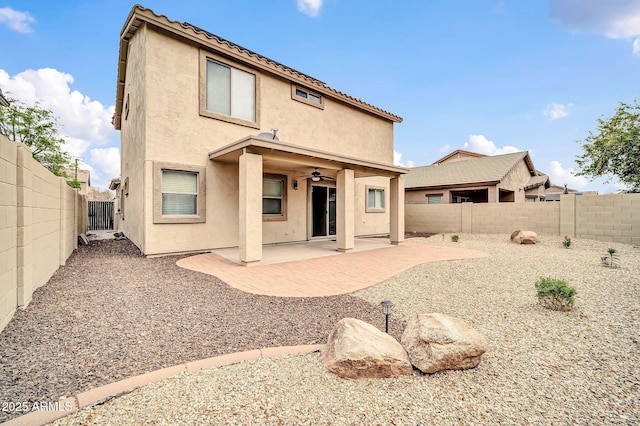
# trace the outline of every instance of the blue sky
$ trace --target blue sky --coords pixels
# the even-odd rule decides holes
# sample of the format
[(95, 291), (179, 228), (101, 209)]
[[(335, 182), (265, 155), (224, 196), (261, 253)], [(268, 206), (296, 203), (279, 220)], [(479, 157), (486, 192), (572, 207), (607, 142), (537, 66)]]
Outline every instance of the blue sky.
[[(356, 0), (192, 1), (149, 0), (141, 4), (173, 20), (186, 21), (326, 82), (332, 87), (403, 117), (404, 122), (395, 126), (396, 163), (408, 166), (427, 165), (457, 148), (490, 154), (529, 150), (537, 168), (551, 176), (551, 182), (582, 190), (615, 191), (621, 186), (573, 176), (574, 158), (582, 152), (579, 141), (585, 138), (601, 116), (610, 117), (620, 101), (631, 102), (640, 95), (640, 0), (478, 0), (388, 1)], [(32, 0), (0, 2), (0, 89), (28, 102), (38, 99), (53, 109), (63, 127), (69, 153), (81, 157), (92, 172), (92, 184), (103, 187), (119, 174), (119, 135), (109, 123), (114, 110), (119, 33), (133, 3), (115, 0), (73, 1)]]

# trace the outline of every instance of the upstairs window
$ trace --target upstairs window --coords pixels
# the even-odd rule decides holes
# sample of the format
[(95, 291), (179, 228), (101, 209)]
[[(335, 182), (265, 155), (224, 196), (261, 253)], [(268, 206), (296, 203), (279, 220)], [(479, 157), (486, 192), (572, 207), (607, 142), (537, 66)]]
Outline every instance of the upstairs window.
[(253, 122), (255, 121), (255, 75), (208, 59), (207, 64), (207, 89), (206, 102), (207, 110)]
[(199, 97), (199, 112), (201, 116), (257, 129), (260, 129), (260, 72), (241, 63), (230, 63), (224, 58), (207, 51), (200, 50)]
[(314, 92), (306, 88), (292, 84), (292, 91), (291, 95), (294, 100), (305, 103), (312, 106), (322, 109), (324, 109), (324, 104), (322, 95)]

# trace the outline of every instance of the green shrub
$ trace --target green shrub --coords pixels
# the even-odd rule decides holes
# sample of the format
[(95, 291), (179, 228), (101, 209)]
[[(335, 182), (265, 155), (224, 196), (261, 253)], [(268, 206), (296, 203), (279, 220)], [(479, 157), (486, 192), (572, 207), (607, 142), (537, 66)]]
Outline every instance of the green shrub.
[(455, 234), (451, 236), (451, 241), (454, 242), (458, 242), (459, 240), (459, 235)]
[(571, 309), (575, 302), (575, 296), (577, 293), (573, 287), (568, 286), (564, 280), (556, 279), (548, 277), (541, 277), (535, 284), (538, 299), (542, 306), (554, 310), (567, 311)]
[(563, 247), (568, 248), (570, 247), (571, 243), (571, 238), (567, 235), (565, 235), (562, 243)]
[(609, 248), (607, 251), (608, 254), (601, 257), (601, 261), (603, 266), (611, 268), (615, 268), (619, 267), (617, 250), (613, 248)]

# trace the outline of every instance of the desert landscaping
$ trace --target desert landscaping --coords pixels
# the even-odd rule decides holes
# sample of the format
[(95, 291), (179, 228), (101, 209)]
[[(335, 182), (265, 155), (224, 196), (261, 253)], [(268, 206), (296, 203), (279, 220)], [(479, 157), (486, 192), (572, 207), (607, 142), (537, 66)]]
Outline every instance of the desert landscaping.
[[(440, 312), (461, 318), (485, 337), (489, 346), (478, 367), (466, 370), (449, 370), (431, 374), (418, 373), (386, 379), (343, 379), (326, 370), (319, 353), (249, 361), (167, 379), (66, 417), (55, 424), (117, 423), (121, 421), (181, 423), (186, 424), (205, 422), (248, 424), (484, 424), (491, 423), (526, 424), (631, 424), (639, 422), (640, 369), (638, 362), (640, 317), (639, 313), (640, 253), (638, 247), (575, 238), (569, 249), (563, 247), (561, 237), (541, 236), (541, 242), (534, 245), (513, 245), (507, 235), (460, 234), (458, 243), (451, 242), (449, 235), (437, 235), (412, 242), (486, 250), (490, 258), (430, 263), (417, 266), (384, 282), (352, 295), (374, 307), (366, 320), (384, 328), (379, 307), (381, 299), (394, 301), (390, 333), (399, 339), (408, 318), (418, 313)], [(536, 301), (534, 282), (543, 275), (563, 279), (578, 290), (575, 307), (567, 312), (547, 310)], [(600, 257), (612, 246), (619, 252), (619, 268), (603, 268)]]

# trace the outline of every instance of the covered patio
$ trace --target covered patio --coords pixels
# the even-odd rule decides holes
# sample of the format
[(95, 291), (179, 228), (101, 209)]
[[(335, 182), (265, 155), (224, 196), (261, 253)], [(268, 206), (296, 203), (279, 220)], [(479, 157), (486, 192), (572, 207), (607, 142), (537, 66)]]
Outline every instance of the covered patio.
[[(396, 245), (404, 240), (404, 185), (402, 175), (408, 172), (405, 168), (362, 160), (289, 144), (281, 141), (254, 136), (250, 136), (209, 153), (209, 159), (217, 162), (238, 165), (239, 175), (238, 187), (239, 201), (239, 212), (238, 259), (244, 265), (255, 265), (264, 260), (263, 249), (263, 177), (265, 173), (286, 173), (295, 174), (312, 169), (321, 169), (328, 179), (335, 182), (335, 241), (331, 245), (340, 252), (354, 251), (355, 245), (354, 223), (356, 212), (354, 189), (356, 178), (375, 177), (389, 178), (389, 187), (390, 201), (388, 206), (390, 243)], [(293, 209), (289, 216), (310, 216), (308, 204), (304, 209)], [(312, 240), (313, 234), (307, 229), (305, 240)], [(298, 189), (298, 182), (296, 178), (292, 184), (294, 189)]]

